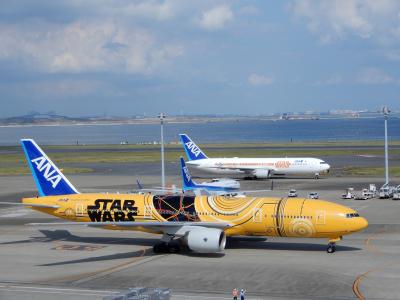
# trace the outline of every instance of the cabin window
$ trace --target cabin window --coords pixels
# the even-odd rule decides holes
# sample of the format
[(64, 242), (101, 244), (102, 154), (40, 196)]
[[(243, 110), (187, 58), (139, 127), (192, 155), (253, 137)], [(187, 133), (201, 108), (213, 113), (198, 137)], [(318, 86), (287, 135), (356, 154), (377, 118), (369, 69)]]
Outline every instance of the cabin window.
[(350, 218), (359, 217), (359, 214), (357, 213), (348, 213), (347, 215), (346, 213), (346, 218)]

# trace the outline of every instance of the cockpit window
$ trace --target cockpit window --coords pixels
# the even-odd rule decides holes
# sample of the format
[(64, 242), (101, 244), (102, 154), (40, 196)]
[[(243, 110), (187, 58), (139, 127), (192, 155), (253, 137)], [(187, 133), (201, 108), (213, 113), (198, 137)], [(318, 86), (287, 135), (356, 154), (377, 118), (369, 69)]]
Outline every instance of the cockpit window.
[(322, 161), (320, 163), (321, 165), (326, 164), (328, 164), (326, 162)]
[(359, 217), (359, 214), (357, 213), (348, 213), (350, 214), (346, 214), (346, 218), (350, 218)]

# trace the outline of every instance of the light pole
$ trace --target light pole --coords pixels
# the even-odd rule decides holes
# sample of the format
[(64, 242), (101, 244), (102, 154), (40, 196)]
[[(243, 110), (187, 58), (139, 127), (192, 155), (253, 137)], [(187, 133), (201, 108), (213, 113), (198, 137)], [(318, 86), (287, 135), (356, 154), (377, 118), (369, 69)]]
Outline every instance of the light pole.
[(158, 116), (159, 120), (160, 118), (161, 130), (161, 175), (162, 185), (162, 189), (165, 189), (165, 176), (164, 157), (164, 131), (163, 133), (164, 120), (166, 116), (166, 114), (164, 113), (160, 113)]
[(387, 106), (383, 107), (382, 112), (384, 115), (384, 119), (385, 137), (385, 185), (388, 185), (389, 183), (389, 173), (388, 154), (388, 143), (387, 124), (388, 116), (390, 112), (390, 111)]

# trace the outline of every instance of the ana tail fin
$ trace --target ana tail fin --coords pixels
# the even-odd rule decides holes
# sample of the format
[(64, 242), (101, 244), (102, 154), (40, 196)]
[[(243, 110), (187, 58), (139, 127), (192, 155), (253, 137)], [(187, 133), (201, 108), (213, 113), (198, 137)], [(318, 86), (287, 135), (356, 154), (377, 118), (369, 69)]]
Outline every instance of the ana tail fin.
[(142, 190), (143, 188), (143, 187), (140, 181), (139, 182), (139, 178), (137, 178), (136, 181), (138, 189), (138, 190)]
[(181, 168), (183, 185), (183, 190), (187, 190), (197, 186), (196, 185), (193, 181), (190, 174), (188, 169), (183, 158), (184, 157), (180, 157)]
[(188, 135), (184, 134), (180, 134), (180, 138), (184, 148), (186, 154), (189, 161), (193, 160), (197, 160), (204, 159), (208, 158), (202, 150), (192, 141)]
[(22, 139), (21, 144), (25, 154), (28, 164), (30, 168), (40, 196), (63, 195), (80, 193), (76, 189), (47, 156), (39, 146), (31, 139)]

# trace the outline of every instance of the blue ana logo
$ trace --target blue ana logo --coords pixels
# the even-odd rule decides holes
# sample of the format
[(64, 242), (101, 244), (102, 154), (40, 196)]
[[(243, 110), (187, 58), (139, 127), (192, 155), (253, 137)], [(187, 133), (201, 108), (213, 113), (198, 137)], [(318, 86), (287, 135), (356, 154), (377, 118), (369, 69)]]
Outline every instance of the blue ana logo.
[(193, 154), (197, 157), (201, 154), (201, 150), (192, 142), (188, 142), (184, 144), (186, 145), (186, 146), (191, 152)]
[(187, 181), (189, 182), (191, 178), (187, 168), (186, 165), (184, 168), (183, 166), (184, 173)]
[(31, 162), (35, 164), (38, 171), (42, 173), (44, 177), (47, 181), (52, 183), (52, 188), (56, 188), (58, 184), (61, 180), (62, 179), (60, 174), (56, 173), (56, 169), (51, 170), (52, 168), (51, 164), (42, 156), (31, 160)]

